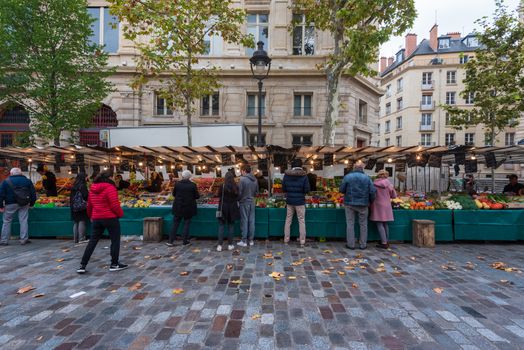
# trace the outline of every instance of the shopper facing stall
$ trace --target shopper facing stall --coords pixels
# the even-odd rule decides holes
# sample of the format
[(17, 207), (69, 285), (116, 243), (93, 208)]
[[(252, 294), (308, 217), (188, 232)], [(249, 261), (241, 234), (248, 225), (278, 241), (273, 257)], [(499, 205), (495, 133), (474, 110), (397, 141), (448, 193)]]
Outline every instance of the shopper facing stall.
[(389, 172), (385, 170), (380, 170), (377, 175), (377, 179), (373, 182), (377, 192), (375, 200), (372, 203), (370, 207), (370, 220), (376, 222), (377, 228), (382, 242), (376, 245), (379, 248), (387, 249), (389, 245), (388, 241), (389, 237), (389, 231), (388, 222), (394, 221), (393, 210), (392, 211), (391, 199), (396, 197), (396, 193), (394, 187), (388, 179), (389, 175)]
[(70, 203), (71, 217), (74, 223), (73, 226), (73, 231), (74, 243), (82, 243), (86, 242), (87, 223), (89, 219), (87, 211), (88, 191), (87, 182), (88, 178), (85, 173), (79, 173), (76, 178), (71, 190), (70, 199)]
[(310, 190), (310, 185), (306, 173), (302, 168), (302, 162), (299, 158), (292, 161), (292, 169), (286, 171), (282, 183), (282, 189), (286, 196), (287, 212), (284, 231), (284, 243), (288, 243), (290, 239), (290, 227), (295, 212), (296, 212), (299, 225), (299, 241), (301, 246), (304, 246), (306, 238), (306, 234), (305, 215), (306, 211), (305, 206), (305, 196)]
[(182, 179), (175, 184), (172, 194), (174, 196), (174, 200), (172, 208), (173, 216), (173, 227), (166, 245), (172, 247), (174, 243), (178, 229), (183, 219), (184, 221), (184, 226), (182, 235), (183, 245), (190, 245), (190, 235), (189, 230), (192, 217), (196, 216), (197, 212), (197, 205), (196, 201), (200, 196), (196, 184), (191, 181), (192, 173), (188, 170), (184, 170), (182, 173)]

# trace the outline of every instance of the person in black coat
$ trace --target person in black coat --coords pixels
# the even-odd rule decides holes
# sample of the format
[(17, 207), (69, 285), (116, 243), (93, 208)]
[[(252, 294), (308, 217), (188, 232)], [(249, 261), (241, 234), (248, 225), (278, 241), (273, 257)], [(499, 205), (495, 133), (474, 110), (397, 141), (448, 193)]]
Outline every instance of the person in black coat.
[(183, 245), (187, 245), (190, 244), (189, 237), (189, 227), (191, 222), (191, 218), (197, 214), (197, 208), (196, 199), (200, 198), (196, 184), (190, 181), (192, 175), (189, 170), (182, 171), (182, 180), (176, 183), (173, 190), (173, 196), (175, 197), (172, 209), (174, 217), (174, 221), (173, 228), (169, 237), (169, 241), (165, 243), (168, 246), (172, 246), (175, 239), (178, 228), (183, 218), (185, 222), (182, 235), (183, 241)]
[(296, 212), (299, 225), (299, 240), (302, 247), (305, 243), (306, 237), (305, 214), (305, 196), (310, 190), (309, 181), (304, 170), (302, 168), (302, 163), (300, 159), (295, 159), (292, 163), (292, 169), (286, 171), (282, 182), (283, 193), (286, 193), (287, 213), (284, 231), (284, 242), (288, 243), (290, 239), (290, 228), (295, 211)]
[(48, 170), (46, 165), (40, 164), (37, 168), (37, 172), (41, 175), (42, 179), (42, 183), (43, 187), (46, 191), (46, 196), (50, 197), (52, 196), (56, 196), (58, 195), (57, 191), (56, 178), (55, 174)]
[(219, 188), (218, 196), (220, 197), (218, 211), (221, 215), (218, 219), (219, 224), (218, 235), (218, 240), (217, 251), (222, 251), (225, 226), (228, 226), (228, 250), (234, 249), (233, 240), (234, 229), (235, 221), (240, 218), (240, 213), (238, 199), (239, 190), (238, 186), (235, 182), (233, 173), (227, 172), (225, 176), (225, 180), (223, 186)]
[(87, 182), (88, 176), (84, 173), (77, 174), (77, 176), (71, 190), (70, 201), (71, 217), (74, 223), (73, 225), (74, 243), (87, 243), (86, 239), (87, 223), (89, 219), (87, 212), (87, 207), (88, 193)]

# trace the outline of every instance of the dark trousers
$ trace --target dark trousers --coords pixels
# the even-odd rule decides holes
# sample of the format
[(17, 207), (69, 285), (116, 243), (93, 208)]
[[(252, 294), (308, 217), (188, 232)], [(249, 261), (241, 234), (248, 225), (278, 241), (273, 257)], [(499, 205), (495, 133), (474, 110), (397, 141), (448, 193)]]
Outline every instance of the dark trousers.
[(183, 219), (184, 221), (184, 225), (182, 235), (183, 243), (188, 243), (189, 241), (189, 229), (191, 221), (191, 218), (174, 217), (173, 220), (173, 227), (169, 237), (169, 243), (173, 243), (176, 237), (177, 231)]
[(119, 263), (120, 237), (121, 235), (119, 219), (115, 218), (113, 219), (107, 219), (93, 220), (92, 225), (92, 232), (91, 237), (86, 248), (83, 256), (81, 261), (81, 265), (86, 266), (99, 240), (106, 229), (107, 229), (111, 240), (110, 252), (111, 254), (111, 264), (115, 265)]
[(229, 244), (229, 245), (233, 245), (234, 224), (236, 223), (232, 222), (228, 222), (222, 219), (217, 220), (219, 224), (218, 233), (218, 244), (221, 245), (223, 244), (225, 226), (227, 226), (228, 232), (227, 237)]

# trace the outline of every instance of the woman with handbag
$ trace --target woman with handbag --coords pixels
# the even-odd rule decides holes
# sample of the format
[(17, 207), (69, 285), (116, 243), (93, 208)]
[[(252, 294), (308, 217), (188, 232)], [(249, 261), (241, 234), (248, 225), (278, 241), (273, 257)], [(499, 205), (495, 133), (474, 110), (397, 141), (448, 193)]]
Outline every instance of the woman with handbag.
[(239, 194), (238, 186), (235, 181), (233, 173), (228, 171), (225, 176), (225, 180), (223, 186), (219, 188), (218, 196), (220, 198), (218, 210), (216, 215), (219, 223), (218, 236), (218, 241), (217, 250), (218, 252), (222, 251), (222, 247), (224, 238), (224, 231), (227, 225), (228, 235), (228, 250), (234, 249), (233, 240), (235, 221), (240, 218), (240, 213), (238, 199), (238, 192)]
[(87, 243), (86, 237), (87, 223), (89, 219), (87, 211), (88, 192), (87, 181), (87, 175), (84, 173), (78, 173), (71, 190), (70, 199), (71, 217), (74, 223), (73, 226), (74, 242), (75, 244), (82, 243)]
[(192, 173), (188, 170), (184, 170), (182, 173), (182, 179), (175, 184), (172, 194), (174, 197), (174, 202), (172, 208), (172, 210), (174, 217), (173, 227), (168, 240), (165, 244), (170, 247), (174, 246), (174, 242), (177, 232), (182, 220), (184, 220), (184, 224), (182, 236), (184, 246), (189, 245), (190, 241), (189, 230), (192, 217), (197, 216), (197, 205), (196, 200), (200, 198), (196, 184), (191, 181)]

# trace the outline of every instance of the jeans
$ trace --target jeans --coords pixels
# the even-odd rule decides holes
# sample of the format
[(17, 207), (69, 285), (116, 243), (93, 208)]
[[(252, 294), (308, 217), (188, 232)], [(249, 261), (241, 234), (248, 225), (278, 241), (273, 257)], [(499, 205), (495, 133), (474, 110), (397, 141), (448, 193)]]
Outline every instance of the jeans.
[(25, 206), (21, 206), (15, 203), (16, 204), (9, 204), (5, 205), (4, 209), (3, 218), (3, 224), (0, 239), (0, 243), (7, 243), (10, 238), (11, 234), (11, 224), (14, 216), (18, 211), (18, 215), (20, 226), (20, 242), (24, 242), (29, 239), (28, 232), (28, 223), (29, 205)]
[[(182, 217), (174, 217), (173, 220), (173, 227), (170, 233), (169, 240), (170, 243), (174, 243), (178, 229), (183, 219)], [(189, 229), (191, 221), (191, 218), (185, 218), (184, 221), (183, 233), (182, 234), (183, 243), (189, 243)]]
[(228, 230), (227, 237), (229, 245), (233, 245), (234, 226), (235, 222), (226, 222), (225, 220), (219, 219), (218, 221), (219, 225), (218, 232), (218, 245), (222, 245), (223, 244), (224, 236), (224, 231), (226, 227), (226, 225)]
[(119, 262), (120, 238), (121, 235), (119, 219), (117, 218), (113, 218), (111, 219), (101, 219), (92, 221), (93, 227), (91, 237), (85, 250), (81, 262), (81, 266), (86, 266), (89, 261), (92, 254), (99, 240), (106, 229), (108, 230), (109, 236), (111, 240), (110, 252), (111, 256), (111, 265), (117, 265)]
[(347, 245), (352, 248), (355, 247), (355, 231), (354, 227), (355, 221), (355, 214), (358, 214), (359, 223), (360, 227), (360, 247), (365, 248), (367, 244), (368, 229), (367, 225), (368, 213), (369, 210), (367, 206), (360, 206), (346, 205), (345, 210), (347, 230), (346, 235), (347, 241)]
[(376, 222), (377, 228), (381, 239), (381, 243), (383, 244), (387, 244), (388, 243), (389, 233), (389, 227), (387, 222)]
[(255, 233), (255, 206), (254, 202), (248, 202), (246, 203), (240, 203), (239, 205), (241, 220), (240, 225), (241, 223), (242, 241), (247, 242), (249, 236), (249, 241), (253, 241)]
[(84, 241), (86, 238), (86, 233), (87, 225), (86, 221), (81, 220), (83, 221), (75, 221), (73, 225), (73, 228), (74, 242), (77, 243), (80, 241)]
[(306, 212), (305, 205), (297, 206), (287, 205), (287, 214), (285, 223), (284, 234), (284, 241), (285, 243), (289, 242), (290, 238), (290, 228), (295, 211), (296, 212), (299, 225), (299, 235), (300, 244), (304, 244), (306, 239), (305, 213)]

